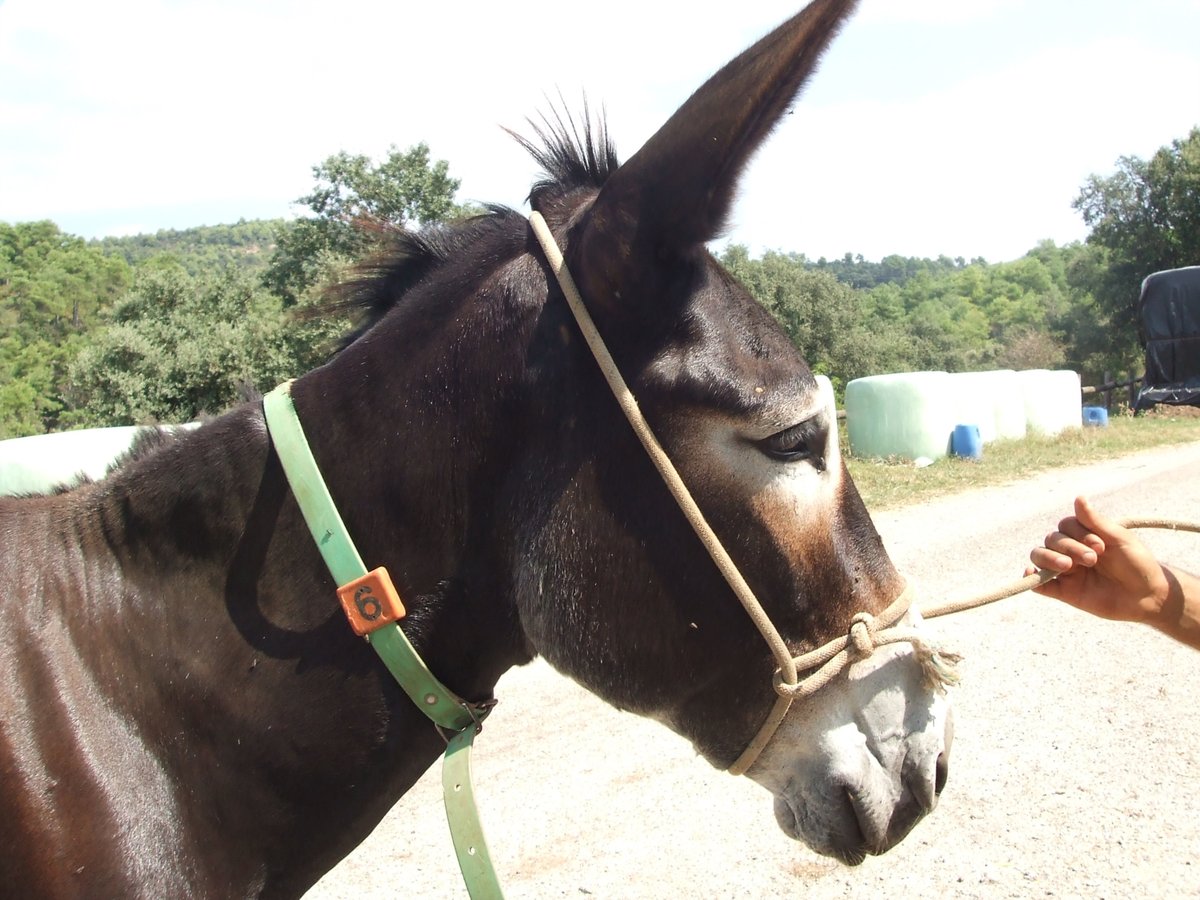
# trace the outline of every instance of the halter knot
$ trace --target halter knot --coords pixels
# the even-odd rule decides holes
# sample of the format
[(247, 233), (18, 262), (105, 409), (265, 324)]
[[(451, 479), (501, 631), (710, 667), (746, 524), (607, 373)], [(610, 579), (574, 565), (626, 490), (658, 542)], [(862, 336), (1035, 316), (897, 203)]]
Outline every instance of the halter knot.
[(851, 620), (848, 643), (856, 659), (864, 659), (868, 657), (874, 652), (877, 624), (874, 616), (865, 612), (858, 612)]

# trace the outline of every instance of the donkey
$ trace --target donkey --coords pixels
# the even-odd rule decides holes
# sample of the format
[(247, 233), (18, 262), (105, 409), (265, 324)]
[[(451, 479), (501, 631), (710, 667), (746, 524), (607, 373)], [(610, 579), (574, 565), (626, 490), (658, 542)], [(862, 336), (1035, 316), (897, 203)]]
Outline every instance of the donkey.
[[(6, 624), (0, 647), (0, 882), (13, 896), (298, 897), (357, 845), (442, 752), (443, 739), (339, 613), (333, 584), (301, 516), (257, 403), (246, 403), (93, 482), (56, 495), (0, 500), (0, 599)], [(687, 738), (711, 765), (729, 767), (772, 710), (774, 659), (681, 515), (624, 419), (587, 351), (525, 218), (498, 206), (463, 223), (419, 234), (395, 233), (388, 252), (347, 290), (365, 322), (328, 363), (293, 382), (292, 397), (330, 491), (365, 560), (388, 566), (408, 612), (400, 626), (438, 678), (467, 700), (487, 701), (502, 673), (539, 655), (613, 705), (660, 721)], [(855, 0), (817, 0), (713, 75), (626, 164), (619, 164), (603, 126), (551, 119), (530, 148), (548, 174), (529, 197), (554, 232), (596, 323), (647, 418), (793, 653), (844, 633), (852, 613), (881, 611), (904, 588), (840, 459), (834, 416), (795, 346), (704, 247), (722, 230), (741, 171), (793, 100)], [(779, 825), (817, 850), (855, 864), (896, 844), (933, 805), (945, 781), (950, 721), (945, 697), (923, 684), (910, 649), (890, 648), (856, 664), (817, 695), (796, 704), (747, 774), (774, 794)]]

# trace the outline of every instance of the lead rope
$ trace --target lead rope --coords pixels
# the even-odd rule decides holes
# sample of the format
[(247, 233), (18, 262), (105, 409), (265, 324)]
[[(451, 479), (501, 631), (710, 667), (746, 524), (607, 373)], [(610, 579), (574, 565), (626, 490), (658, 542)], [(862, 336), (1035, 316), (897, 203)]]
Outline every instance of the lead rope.
[[(928, 619), (976, 608), (1016, 595), (1058, 577), (1059, 573), (1043, 569), (1001, 587), (993, 591), (955, 601), (947, 601), (920, 609), (922, 617)], [(1117, 520), (1118, 524), (1127, 529), (1159, 529), (1200, 533), (1200, 523), (1181, 520), (1154, 518), (1128, 518)]]
[[(860, 612), (854, 617), (848, 635), (840, 637), (794, 660), (796, 669), (802, 672), (819, 666), (816, 671), (797, 684), (785, 684), (777, 672), (774, 682), (775, 691), (794, 700), (810, 696), (830, 682), (851, 663), (869, 657), (878, 646), (906, 641), (912, 644), (927, 688), (939, 690), (960, 680), (954, 665), (962, 659), (958, 654), (932, 647), (915, 630), (892, 626), (908, 609), (911, 601), (910, 590), (907, 586), (900, 597), (878, 617)], [(929, 619), (977, 608), (1027, 591), (1055, 578), (1061, 573), (1043, 569), (989, 592), (923, 607), (917, 611), (921, 619)], [(771, 716), (730, 771), (742, 775), (769, 741), (778, 725)], [(1131, 529), (1163, 529), (1200, 533), (1200, 524), (1180, 520), (1141, 518), (1117, 520), (1123, 527)]]
[[(919, 657), (930, 649), (915, 631), (888, 626), (900, 616), (893, 615), (905, 596), (878, 616), (860, 613), (853, 618), (849, 634), (835, 639), (795, 660), (797, 670), (804, 671), (819, 666), (819, 670), (796, 685), (782, 685), (776, 675), (776, 691), (786, 691), (795, 698), (807, 697), (829, 682), (851, 661), (869, 656), (877, 646), (902, 641), (912, 641)], [(918, 608), (921, 619), (929, 619), (977, 608), (1027, 591), (1055, 578), (1061, 573), (1042, 569), (989, 592)], [(958, 679), (952, 667), (960, 658), (957, 654), (934, 650), (930, 659), (922, 661), (928, 685), (956, 683)], [(1118, 524), (1127, 529), (1162, 529), (1200, 533), (1200, 523), (1169, 519), (1147, 518), (1118, 519)]]
[[(746, 772), (769, 743), (795, 700), (810, 696), (836, 678), (849, 664), (869, 657), (877, 647), (902, 642), (911, 644), (927, 687), (938, 691), (960, 680), (954, 665), (962, 659), (959, 655), (931, 645), (915, 628), (896, 625), (911, 608), (913, 592), (907, 585), (893, 603), (877, 616), (862, 611), (853, 617), (848, 633), (795, 658), (707, 521), (640, 410), (636, 400), (615, 363), (584, 304), (555, 239), (540, 212), (530, 214), (530, 224), (592, 354), (624, 414), (686, 518), (769, 647), (778, 665), (772, 684), (778, 698), (758, 732), (728, 771), (736, 776)], [(1056, 577), (1058, 573), (1042, 570), (991, 592), (961, 600), (935, 604), (916, 611), (923, 620), (976, 608), (1018, 594)], [(1121, 523), (1127, 528), (1159, 528), (1200, 532), (1200, 525), (1165, 519), (1130, 519)], [(798, 673), (816, 669), (801, 681)]]

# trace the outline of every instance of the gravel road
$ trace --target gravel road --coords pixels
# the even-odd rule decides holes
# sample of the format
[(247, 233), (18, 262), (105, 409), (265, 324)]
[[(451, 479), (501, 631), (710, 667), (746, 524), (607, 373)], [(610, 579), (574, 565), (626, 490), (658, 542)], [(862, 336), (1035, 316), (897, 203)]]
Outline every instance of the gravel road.
[[(715, 771), (682, 740), (657, 724), (614, 711), (540, 662), (508, 673), (497, 688), (501, 703), (476, 745), (475, 782), (493, 856), (509, 898), (755, 898), (759, 897), (1152, 898), (1200, 897), (1200, 655), (1142, 626), (1102, 622), (1033, 594), (937, 621), (936, 630), (965, 656), (962, 685), (954, 690), (956, 732), (949, 783), (938, 808), (898, 848), (851, 870), (786, 838), (775, 825), (769, 795), (751, 781)], [(1030, 549), (1084, 491), (1112, 514), (1194, 518), (1200, 513), (1200, 443), (1049, 474), (874, 515), (892, 557), (928, 602), (977, 593), (1019, 577)], [(392, 811), (368, 840), (308, 894), (309, 900), (402, 896), (428, 898), (464, 897), (441, 807), (438, 765)], [(1200, 535), (1145, 532), (1146, 540), (1163, 557), (1200, 569)]]

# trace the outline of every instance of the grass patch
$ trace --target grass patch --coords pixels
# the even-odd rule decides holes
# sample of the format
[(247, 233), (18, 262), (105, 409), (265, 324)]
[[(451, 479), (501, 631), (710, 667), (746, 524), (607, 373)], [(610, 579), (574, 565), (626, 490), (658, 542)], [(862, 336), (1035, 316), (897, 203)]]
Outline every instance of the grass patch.
[[(1054, 468), (1088, 464), (1166, 445), (1200, 441), (1200, 412), (1194, 408), (1159, 406), (1150, 414), (1135, 416), (1126, 414), (1110, 416), (1109, 427), (1073, 429), (1055, 438), (1031, 437), (1021, 440), (996, 441), (986, 445), (981, 460), (946, 457), (920, 470), (908, 462), (871, 460), (846, 457), (847, 466), (868, 508), (874, 510), (906, 505), (966, 489), (1016, 481), (1032, 473)], [(848, 446), (843, 429), (842, 447)]]

